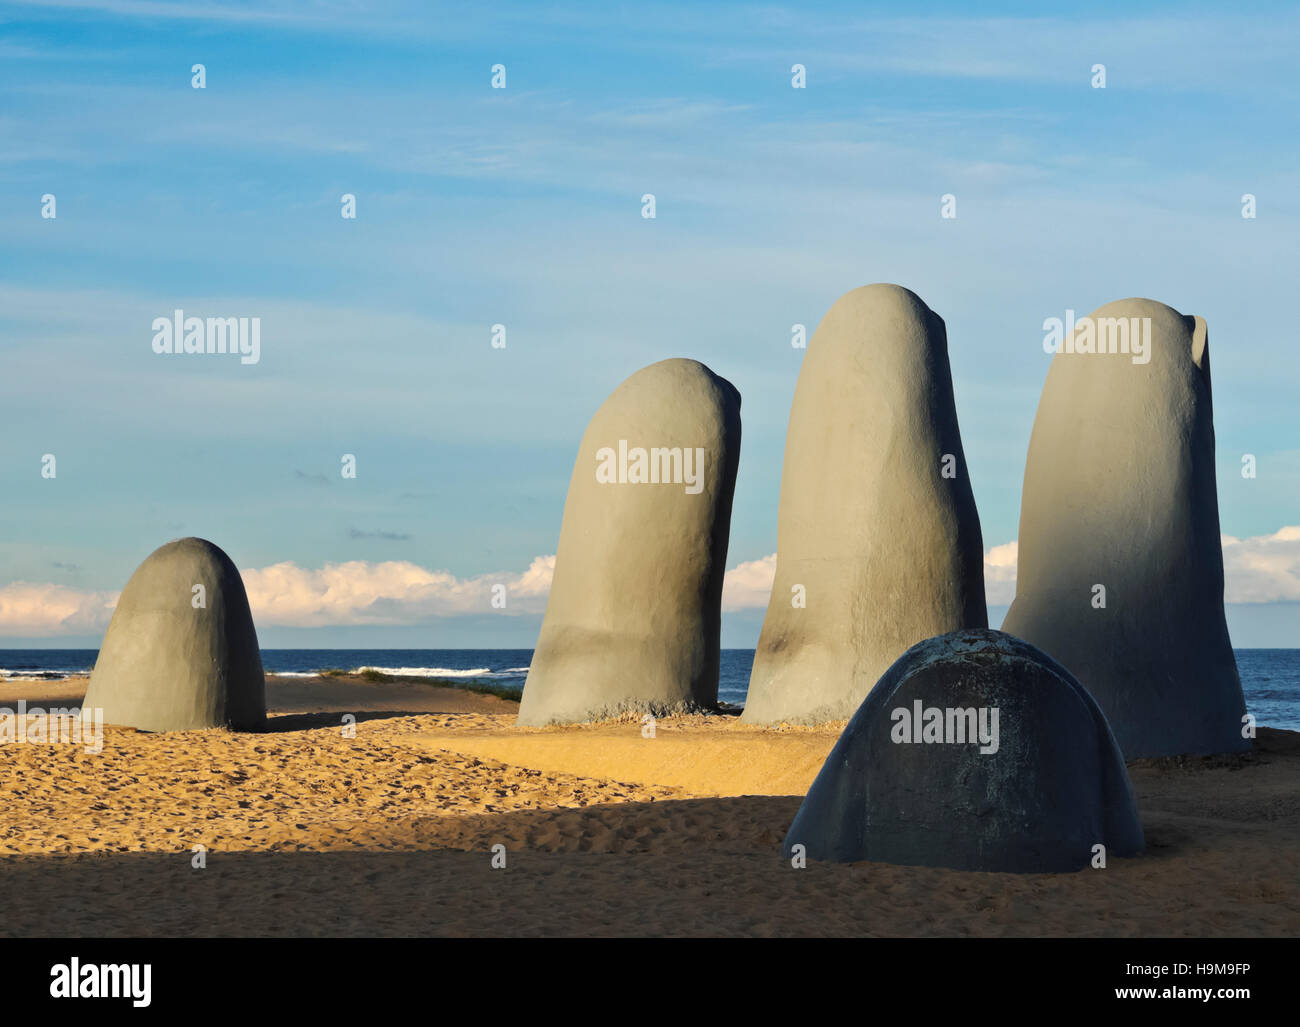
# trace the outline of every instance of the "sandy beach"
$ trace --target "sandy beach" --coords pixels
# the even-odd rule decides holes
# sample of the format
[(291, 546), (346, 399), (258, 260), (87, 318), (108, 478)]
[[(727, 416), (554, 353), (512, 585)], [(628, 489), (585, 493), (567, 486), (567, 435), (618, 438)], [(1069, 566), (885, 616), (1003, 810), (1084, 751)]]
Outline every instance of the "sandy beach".
[[(25, 742), (0, 745), (0, 874), (7, 900), (0, 933), (9, 936), (1187, 936), (1287, 936), (1300, 932), (1300, 733), (1261, 729), (1252, 754), (1130, 762), (1147, 844), (1143, 857), (1112, 860), (1106, 870), (1054, 875), (983, 874), (867, 863), (791, 869), (780, 857), (780, 841), (840, 729), (764, 729), (724, 716), (661, 719), (651, 740), (636, 720), (560, 728), (515, 728), (516, 704), (491, 696), (417, 683), (369, 683), (356, 678), (268, 678), (269, 729), (256, 735), (216, 730), (158, 734), (106, 727), (102, 753), (89, 753), (80, 745)], [(87, 682), (0, 682), (0, 708), (76, 706)], [(506, 847), (506, 869), (490, 866), (494, 845)], [(194, 846), (206, 849), (206, 867), (193, 868)], [(347, 712), (357, 718), (352, 738), (343, 726)]]

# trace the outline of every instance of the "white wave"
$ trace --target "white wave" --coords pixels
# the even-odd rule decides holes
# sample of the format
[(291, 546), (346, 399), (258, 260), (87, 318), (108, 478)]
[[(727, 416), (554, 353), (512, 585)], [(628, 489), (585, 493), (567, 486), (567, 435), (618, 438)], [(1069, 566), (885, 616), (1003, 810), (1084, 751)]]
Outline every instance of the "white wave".
[(19, 679), (42, 680), (61, 680), (74, 675), (88, 674), (89, 670), (37, 669), (12, 669), (0, 668), (0, 680), (15, 680)]
[(491, 668), (458, 669), (434, 667), (384, 667), (364, 666), (356, 669), (353, 673), (362, 673), (366, 671), (372, 671), (393, 676), (432, 677), (477, 677), (492, 674)]
[(277, 671), (265, 671), (268, 676), (295, 678), (313, 678), (321, 675), (322, 672), (317, 671), (307, 672)]
[(524, 667), (506, 668), (497, 673), (507, 674), (525, 673), (530, 670), (530, 666), (522, 666)]

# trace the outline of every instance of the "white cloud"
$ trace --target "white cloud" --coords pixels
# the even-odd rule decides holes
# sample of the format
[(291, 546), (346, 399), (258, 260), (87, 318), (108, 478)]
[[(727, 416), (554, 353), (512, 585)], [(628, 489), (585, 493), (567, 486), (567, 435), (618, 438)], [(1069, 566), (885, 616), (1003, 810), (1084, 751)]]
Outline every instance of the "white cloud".
[[(484, 574), (471, 578), (458, 578), (448, 572), (427, 569), (406, 561), (328, 563), (320, 569), (305, 569), (288, 562), (242, 573), (256, 624), (262, 625), (313, 627), (344, 625), (392, 625), (415, 624), (430, 618), (494, 612), (513, 614), (542, 612), (556, 561), (554, 555), (536, 557), (525, 572)], [(492, 605), (493, 585), (506, 585), (506, 608), (496, 611)]]
[(1300, 601), (1300, 526), (1286, 526), (1271, 535), (1240, 539), (1226, 535), (1221, 535), (1225, 572), (1225, 600), (1230, 603), (1250, 604), (1283, 601)]
[(19, 637), (49, 637), (78, 634), (98, 634), (106, 627), (119, 593), (86, 591), (61, 585), (16, 582), (0, 588), (0, 635)]
[(724, 612), (767, 606), (774, 579), (777, 557), (774, 553), (759, 559), (740, 564), (725, 573), (721, 607)]
[(984, 572), (986, 601), (989, 606), (1009, 605), (1014, 600), (1015, 592), (1018, 549), (1018, 540), (1011, 541), (991, 548), (984, 556)]

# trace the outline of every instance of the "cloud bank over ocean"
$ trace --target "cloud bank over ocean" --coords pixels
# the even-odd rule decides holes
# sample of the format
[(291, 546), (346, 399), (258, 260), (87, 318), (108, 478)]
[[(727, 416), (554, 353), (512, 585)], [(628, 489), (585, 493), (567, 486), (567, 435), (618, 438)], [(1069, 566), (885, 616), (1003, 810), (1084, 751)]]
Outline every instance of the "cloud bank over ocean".
[[(428, 569), (410, 561), (347, 561), (310, 569), (288, 561), (242, 572), (257, 625), (306, 628), (376, 625), (418, 625), (434, 619), (492, 613), (517, 616), (542, 614), (555, 566), (555, 554), (536, 556), (524, 571), (486, 573), (463, 579), (443, 570)], [(100, 633), (108, 626), (119, 592), (84, 590), (60, 584), (16, 582), (0, 587), (0, 637), (56, 638)], [(1229, 604), (1300, 602), (1300, 527), (1286, 526), (1271, 534), (1243, 539), (1222, 535), (1225, 570), (1225, 601)], [(776, 567), (776, 554), (738, 564), (725, 573), (722, 607), (724, 612), (761, 611), (768, 603)], [(1015, 594), (1017, 544), (1015, 540), (989, 548), (983, 561), (989, 607), (1009, 605)], [(505, 585), (506, 606), (493, 607), (494, 586)]]

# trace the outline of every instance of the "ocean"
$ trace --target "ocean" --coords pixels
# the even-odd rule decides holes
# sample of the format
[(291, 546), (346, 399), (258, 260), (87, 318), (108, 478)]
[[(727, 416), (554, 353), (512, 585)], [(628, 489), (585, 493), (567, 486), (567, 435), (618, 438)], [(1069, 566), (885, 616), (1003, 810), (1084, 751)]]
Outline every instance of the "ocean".
[[(308, 676), (329, 668), (353, 672), (367, 667), (391, 676), (421, 678), (444, 684), (485, 683), (522, 687), (532, 655), (532, 649), (270, 649), (261, 651), (265, 671), (270, 674)], [(1235, 652), (1248, 710), (1254, 714), (1259, 725), (1300, 731), (1300, 649), (1239, 649)], [(54, 681), (73, 674), (90, 672), (98, 653), (93, 649), (0, 649), (0, 680), (10, 677), (38, 677)], [(747, 649), (722, 650), (719, 699), (735, 705), (744, 705), (754, 651)]]

